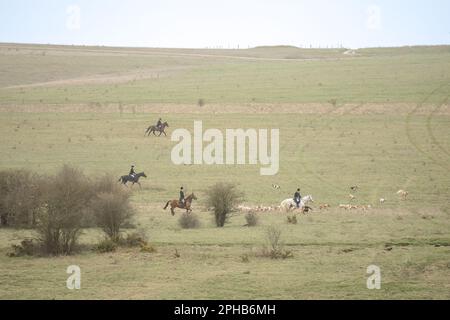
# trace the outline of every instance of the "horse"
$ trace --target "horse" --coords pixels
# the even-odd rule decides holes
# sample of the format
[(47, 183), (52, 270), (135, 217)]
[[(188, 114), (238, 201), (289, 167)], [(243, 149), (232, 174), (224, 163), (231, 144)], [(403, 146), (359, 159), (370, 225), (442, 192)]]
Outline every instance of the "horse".
[(123, 185), (127, 185), (128, 182), (132, 182), (132, 186), (136, 183), (138, 184), (141, 189), (141, 185), (139, 181), (140, 177), (148, 178), (144, 172), (140, 172), (142, 173), (138, 173), (133, 177), (130, 175), (125, 175), (120, 177), (118, 181), (119, 183), (120, 181)]
[(163, 132), (166, 137), (167, 135), (165, 132), (165, 128), (170, 126), (169, 125), (167, 122), (165, 122), (159, 127), (158, 127), (154, 125), (148, 127), (145, 133), (146, 136), (149, 136), (152, 132), (156, 137), (156, 133), (158, 130), (159, 134), (160, 137)]
[(178, 201), (180, 200), (170, 200), (168, 201), (163, 209), (166, 210), (170, 203), (171, 209), (171, 213), (173, 217), (175, 214), (174, 208), (186, 209), (186, 213), (191, 213), (192, 211), (191, 204), (193, 200), (197, 200), (197, 198), (193, 192), (192, 194), (185, 198), (185, 203), (183, 208), (182, 204)]
[[(297, 208), (297, 205), (295, 201), (291, 198), (283, 201), (280, 206), (281, 209), (286, 211), (287, 212), (294, 208)], [(308, 196), (303, 197), (300, 202), (300, 208), (304, 208), (310, 202), (314, 202), (313, 197), (310, 195), (306, 195)]]

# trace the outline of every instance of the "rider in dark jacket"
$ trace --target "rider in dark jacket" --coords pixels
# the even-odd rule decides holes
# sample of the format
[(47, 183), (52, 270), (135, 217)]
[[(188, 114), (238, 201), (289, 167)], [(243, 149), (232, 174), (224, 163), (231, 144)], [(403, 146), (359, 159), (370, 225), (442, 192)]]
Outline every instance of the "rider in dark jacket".
[(160, 117), (156, 125), (157, 128), (160, 129), (162, 125), (162, 120)]
[(134, 169), (135, 166), (133, 165), (131, 165), (131, 168), (129, 174), (133, 179), (135, 177), (136, 173)]
[(295, 198), (293, 198), (297, 206), (298, 209), (300, 206), (301, 199), (300, 188), (296, 190), (298, 191), (296, 193), (295, 191), (294, 197)]
[(184, 194), (183, 187), (181, 187), (180, 190), (179, 202), (184, 206), (185, 202), (185, 198)]

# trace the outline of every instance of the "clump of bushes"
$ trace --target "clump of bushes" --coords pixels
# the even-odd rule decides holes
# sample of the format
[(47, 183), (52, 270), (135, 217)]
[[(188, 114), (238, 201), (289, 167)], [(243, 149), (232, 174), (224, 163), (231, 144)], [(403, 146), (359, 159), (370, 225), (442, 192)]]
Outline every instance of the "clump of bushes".
[(251, 227), (257, 226), (259, 222), (259, 219), (257, 215), (253, 212), (250, 212), (246, 214), (245, 217), (247, 223), (246, 226)]
[(208, 189), (206, 197), (206, 203), (207, 207), (212, 208), (213, 213), (215, 221), (217, 227), (223, 227), (227, 221), (228, 218), (234, 207), (236, 207), (242, 200), (243, 196), (241, 192), (237, 190), (236, 185), (229, 183), (217, 183)]
[(181, 215), (178, 221), (179, 224), (181, 228), (186, 229), (194, 229), (199, 227), (200, 226), (200, 222), (198, 218), (195, 214), (191, 214), (185, 213)]
[(38, 211), (42, 204), (42, 199), (41, 195), (43, 178), (26, 170), (10, 170), (0, 172), (0, 226), (20, 227), (33, 228), (36, 224)]
[[(17, 227), (29, 226), (36, 229), (38, 236), (32, 243), (34, 248), (39, 246), (41, 252), (51, 255), (68, 255), (74, 252), (83, 227), (90, 226), (100, 227), (111, 241), (118, 243), (120, 239), (120, 233), (122, 228), (130, 224), (133, 213), (129, 200), (131, 195), (126, 191), (110, 176), (105, 176), (97, 182), (93, 182), (80, 170), (65, 165), (53, 176), (43, 177), (35, 175), (28, 171), (20, 170), (0, 172), (0, 214), (2, 225)], [(31, 243), (26, 241), (21, 246), (13, 247), (13, 256), (28, 254), (37, 251), (31, 248)], [(99, 244), (100, 250), (111, 250), (110, 245), (106, 242)]]

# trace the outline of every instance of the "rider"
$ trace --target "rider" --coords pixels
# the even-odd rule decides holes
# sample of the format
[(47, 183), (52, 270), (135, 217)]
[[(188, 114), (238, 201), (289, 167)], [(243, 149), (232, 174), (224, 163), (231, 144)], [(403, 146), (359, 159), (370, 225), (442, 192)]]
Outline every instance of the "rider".
[(185, 203), (185, 198), (184, 194), (183, 187), (180, 188), (180, 193), (179, 200), (180, 204), (184, 207)]
[(157, 121), (156, 128), (159, 129), (160, 129), (162, 125), (162, 118), (159, 118), (158, 123)]
[(294, 200), (297, 206), (297, 208), (300, 208), (301, 199), (300, 188), (298, 188), (294, 195), (293, 201)]
[(134, 169), (136, 167), (133, 165), (131, 165), (131, 170), (130, 168), (129, 176), (132, 176), (130, 177), (135, 178), (136, 173)]

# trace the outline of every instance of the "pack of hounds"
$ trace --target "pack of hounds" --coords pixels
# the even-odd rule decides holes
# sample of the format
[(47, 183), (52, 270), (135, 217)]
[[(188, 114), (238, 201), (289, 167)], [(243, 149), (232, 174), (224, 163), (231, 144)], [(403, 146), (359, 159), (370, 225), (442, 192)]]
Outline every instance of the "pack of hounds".
[[(279, 206), (251, 206), (241, 205), (237, 207), (237, 211), (249, 213), (250, 212), (272, 212), (276, 211), (289, 212), (299, 212), (305, 214), (315, 211), (308, 203), (314, 203), (313, 197), (310, 195), (301, 198), (300, 205), (297, 203), (295, 198), (299, 195), (296, 193), (293, 200), (288, 199), (284, 200)], [(350, 203), (346, 204), (340, 204), (337, 208), (345, 210), (352, 210), (369, 211), (374, 207), (370, 204), (366, 205), (358, 205), (353, 203), (357, 200), (356, 192), (357, 193), (360, 187), (355, 185), (349, 188), (351, 193), (349, 193), (348, 198)], [(409, 194), (409, 192), (404, 190), (399, 190), (396, 194), (401, 200), (406, 201)], [(321, 211), (327, 210), (332, 208), (331, 204), (324, 203), (318, 204), (318, 210)], [(281, 190), (281, 186), (277, 184), (272, 184), (272, 188), (275, 190)], [(380, 205), (386, 204), (387, 200), (386, 198), (380, 198), (379, 201)], [(300, 188), (296, 191), (299, 192)]]
[[(313, 196), (309, 195), (302, 197), (300, 193), (300, 188), (298, 188), (293, 197), (285, 200), (278, 206), (262, 206), (262, 205), (254, 207), (242, 205), (238, 206), (235, 210), (242, 212), (263, 212), (284, 211), (288, 212), (293, 211), (302, 212), (304, 215), (315, 210), (309, 205), (314, 202)], [(349, 204), (340, 204), (338, 208), (346, 210), (358, 210), (367, 211), (372, 209), (372, 205), (357, 205), (353, 203), (358, 198), (354, 195), (359, 191), (359, 186), (355, 185), (350, 187), (350, 193), (348, 197), (350, 202)], [(192, 211), (190, 205), (192, 201), (196, 199), (195, 195), (192, 193), (188, 198), (186, 203), (185, 199), (183, 187), (180, 188), (180, 196), (178, 200), (169, 201), (164, 208), (165, 210), (171, 203), (171, 210), (173, 215), (174, 213), (173, 209), (177, 207), (185, 209), (189, 212)], [(128, 182), (141, 186), (139, 180), (140, 177), (147, 177), (144, 172), (138, 173), (135, 172), (135, 166), (132, 164), (129, 174), (122, 176), (119, 180), (122, 184), (127, 185)], [(159, 132), (159, 136), (162, 134), (166, 135), (164, 129), (169, 126), (167, 122), (163, 122), (161, 118), (159, 118), (156, 125), (148, 127), (145, 134), (148, 135), (152, 133), (156, 136), (156, 132)], [(407, 198), (410, 192), (403, 190), (398, 190), (397, 194), (404, 202)], [(331, 205), (324, 203), (318, 205), (318, 209), (321, 211), (326, 210), (331, 208)], [(272, 189), (279, 191), (281, 190), (281, 186), (277, 184), (272, 184)], [(386, 204), (387, 200), (386, 198), (380, 198), (379, 201), (380, 205)]]

